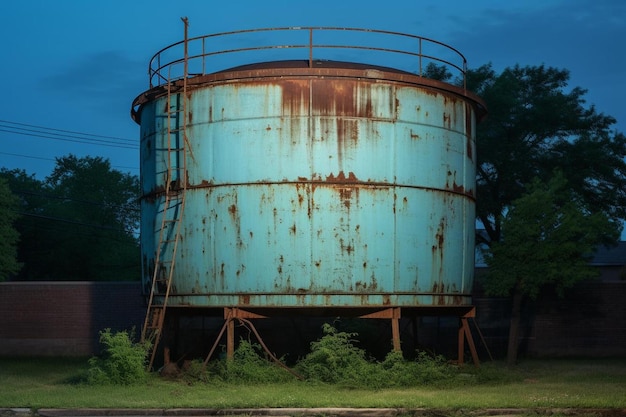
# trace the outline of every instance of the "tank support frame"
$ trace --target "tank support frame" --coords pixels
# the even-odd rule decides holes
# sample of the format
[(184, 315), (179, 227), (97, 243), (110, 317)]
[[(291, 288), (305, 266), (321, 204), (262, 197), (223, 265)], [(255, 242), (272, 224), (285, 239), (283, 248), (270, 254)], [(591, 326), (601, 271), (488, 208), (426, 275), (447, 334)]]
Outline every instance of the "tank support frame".
[[(250, 320), (253, 319), (262, 319), (269, 318), (269, 316), (260, 314), (237, 307), (226, 307), (223, 309), (224, 319), (224, 324), (215, 341), (211, 350), (205, 360), (204, 365), (208, 363), (218, 344), (222, 338), (224, 333), (226, 333), (226, 357), (233, 360), (235, 349), (235, 325), (237, 321), (246, 324), (251, 329), (266, 352), (278, 363), (280, 363), (265, 345), (261, 337)], [(473, 363), (477, 367), (481, 366), (469, 324), (469, 319), (474, 319), (476, 314), (473, 305), (469, 310), (463, 313), (459, 317), (458, 342), (458, 351), (457, 364), (464, 365), (465, 348), (467, 343)], [(357, 316), (358, 318), (369, 319), (387, 319), (391, 320), (392, 337), (393, 347), (393, 351), (401, 351), (400, 330), (399, 321), (401, 317), (401, 307), (386, 308), (370, 313)], [(299, 374), (294, 376), (300, 378)], [(166, 362), (170, 358), (165, 358)]]

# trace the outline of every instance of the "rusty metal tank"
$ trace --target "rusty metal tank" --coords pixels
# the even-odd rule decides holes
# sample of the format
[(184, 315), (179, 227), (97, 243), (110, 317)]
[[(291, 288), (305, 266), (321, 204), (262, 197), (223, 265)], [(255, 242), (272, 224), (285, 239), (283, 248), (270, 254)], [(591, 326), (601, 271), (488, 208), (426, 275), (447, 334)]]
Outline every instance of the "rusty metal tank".
[[(355, 29), (350, 33), (408, 38), (416, 47), (408, 47), (400, 55), (412, 58), (412, 69), (397, 68), (392, 58), (367, 63), (368, 50), (398, 55), (397, 42), (392, 48), (355, 46), (356, 55), (341, 55), (349, 48), (338, 42), (340, 51), (315, 44), (318, 32), (337, 31), (333, 28), (285, 28), (243, 32), (248, 36), (281, 31), (303, 33), (306, 39), (300, 44), (223, 47), (215, 52), (204, 45), (240, 32), (211, 35), (188, 40), (188, 47), (203, 43), (185, 59), (181, 55), (168, 61), (163, 56), (182, 47), (180, 42), (159, 52), (150, 64), (150, 88), (134, 101), (132, 112), (141, 130), (141, 158), (142, 208), (141, 235), (144, 282), (149, 288), (163, 212), (163, 194), (167, 181), (167, 162), (185, 166), (187, 184), (169, 306), (277, 308), (469, 306), (474, 267), (475, 188), (475, 124), (486, 112), (481, 100), (463, 87), (465, 60), (459, 52), (438, 42), (411, 35)], [(185, 119), (186, 161), (163, 156), (169, 139), (181, 140), (183, 134), (168, 132), (167, 121), (173, 105)], [(456, 70), (461, 81), (456, 85), (427, 78), (423, 74), (427, 58)], [(251, 63), (208, 69), (216, 57), (252, 51), (256, 53)], [(302, 53), (303, 59), (258, 59), (268, 52)], [(460, 60), (459, 65), (447, 58), (436, 59), (425, 47), (432, 44)], [(359, 57), (353, 60), (332, 59), (333, 55)], [(187, 77), (185, 95), (180, 89), (181, 77)], [(182, 73), (181, 62), (186, 61), (190, 68)]]

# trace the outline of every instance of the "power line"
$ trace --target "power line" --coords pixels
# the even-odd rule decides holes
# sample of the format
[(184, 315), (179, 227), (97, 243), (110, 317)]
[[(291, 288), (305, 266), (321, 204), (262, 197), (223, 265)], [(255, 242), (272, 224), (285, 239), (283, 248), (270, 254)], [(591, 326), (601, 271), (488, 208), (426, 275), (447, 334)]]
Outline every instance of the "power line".
[(93, 224), (76, 221), (57, 217), (36, 214), (17, 211), (17, 213), (23, 216), (38, 218), (48, 220), (60, 222), (87, 227), (118, 232), (126, 233), (127, 231), (122, 228), (115, 228), (110, 226)]
[[(56, 200), (68, 201), (95, 206), (103, 206), (106, 202), (102, 202), (80, 199), (69, 197), (43, 193), (36, 192), (32, 191), (18, 190), (12, 190), (13, 194), (27, 195)], [(136, 209), (119, 204), (114, 204), (109, 206), (111, 207), (121, 209), (129, 209), (133, 211), (139, 211), (139, 208)]]
[[(85, 229), (93, 228), (106, 230), (110, 230), (117, 233), (113, 235), (111, 234), (98, 234), (97, 239), (105, 239), (121, 243), (125, 243), (129, 241), (123, 240), (122, 236), (134, 239), (139, 239), (138, 233), (128, 232), (123, 229), (105, 229), (101, 226), (78, 222), (65, 219), (15, 211), (25, 217), (32, 217), (47, 221), (37, 225), (37, 231), (44, 231), (56, 233), (61, 232), (66, 235), (77, 238), (94, 238), (94, 232)], [(84, 228), (69, 228), (65, 225), (69, 223), (79, 226), (84, 226)]]
[[(16, 128), (9, 126), (0, 125), (0, 132), (4, 132), (34, 137), (38, 137), (69, 142), (95, 145), (131, 149), (138, 149), (139, 145), (122, 144), (117, 142), (106, 140), (95, 139), (83, 137), (67, 135), (63, 136), (53, 133), (48, 133), (30, 129)], [(59, 135), (57, 137), (52, 135)]]
[[(0, 152), (1, 155), (5, 155), (25, 158), (42, 160), (56, 162), (56, 159), (36, 156), (27, 155), (12, 153), (4, 152)], [(116, 165), (110, 165), (115, 168), (133, 170), (137, 171), (140, 169), (137, 167), (124, 166)]]
[(3, 123), (40, 129), (57, 132), (69, 133), (84, 136), (89, 136), (99, 138), (112, 139), (121, 141), (132, 142), (136, 142), (136, 140), (112, 136), (102, 135), (68, 130), (52, 128), (36, 125), (31, 124), (8, 121), (4, 120), (0, 120), (0, 123)]

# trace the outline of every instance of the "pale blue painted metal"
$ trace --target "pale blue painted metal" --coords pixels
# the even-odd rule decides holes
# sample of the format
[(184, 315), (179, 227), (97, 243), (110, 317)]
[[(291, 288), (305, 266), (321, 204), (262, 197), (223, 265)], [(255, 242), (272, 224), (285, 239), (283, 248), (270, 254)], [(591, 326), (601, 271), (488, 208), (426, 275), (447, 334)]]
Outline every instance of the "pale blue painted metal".
[[(308, 307), (453, 306), (470, 304), (474, 265), (475, 173), (475, 103), (453, 86), (411, 75), (388, 73), (383, 71), (330, 69), (322, 73), (314, 68), (276, 77), (270, 69), (249, 72), (237, 72), (201, 80), (188, 92), (188, 180), (181, 234), (169, 306), (227, 307)], [(161, 221), (166, 164), (163, 150), (167, 139), (166, 96), (147, 101), (141, 108), (142, 246), (145, 285), (149, 286)]]

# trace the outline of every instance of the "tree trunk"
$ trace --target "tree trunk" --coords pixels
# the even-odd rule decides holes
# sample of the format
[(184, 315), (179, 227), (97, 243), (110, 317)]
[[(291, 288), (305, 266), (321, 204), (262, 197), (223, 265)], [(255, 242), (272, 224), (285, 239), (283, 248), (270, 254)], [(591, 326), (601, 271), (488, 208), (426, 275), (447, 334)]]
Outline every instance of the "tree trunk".
[(507, 354), (507, 366), (514, 366), (517, 361), (519, 342), (519, 332), (521, 316), (521, 307), (523, 295), (516, 287), (513, 292), (512, 303), (511, 317), (510, 321), (509, 336)]

